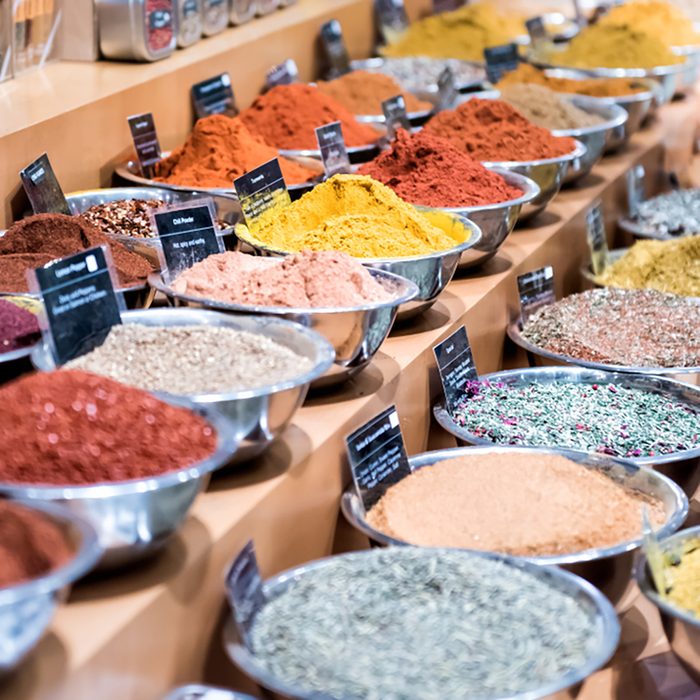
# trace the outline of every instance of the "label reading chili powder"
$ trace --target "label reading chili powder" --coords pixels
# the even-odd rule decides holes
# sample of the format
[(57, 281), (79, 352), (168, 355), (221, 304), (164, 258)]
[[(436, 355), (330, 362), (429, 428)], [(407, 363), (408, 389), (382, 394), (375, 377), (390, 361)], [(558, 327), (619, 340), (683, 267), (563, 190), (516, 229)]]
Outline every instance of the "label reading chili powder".
[(349, 459), (354, 483), (367, 511), (381, 498), (388, 487), (396, 483), (411, 473), (400, 426), (398, 414), (395, 406), (391, 406), (346, 437), (346, 447)]
[(389, 43), (400, 33), (404, 32), (409, 27), (409, 22), (403, 0), (375, 0), (375, 11), (377, 15), (381, 34), (384, 42)]
[(97, 247), (57, 260), (33, 271), (35, 289), (41, 294), (48, 323), (45, 339), (51, 349), (56, 364), (61, 365), (92, 350), (103, 342), (112, 327), (121, 323), (121, 304), (114, 290), (114, 274), (109, 251), (104, 247)]
[(591, 254), (591, 258), (592, 268), (595, 275), (601, 274), (607, 266), (608, 262), (608, 248), (601, 203), (598, 200), (594, 205), (589, 208), (586, 214), (586, 228), (587, 238)]
[(350, 171), (350, 162), (345, 143), (342, 131), (342, 127), (341, 122), (337, 121), (316, 128), (315, 131), (324, 167), (325, 174), (329, 177), (338, 173), (346, 173)]
[(505, 45), (493, 47), (484, 49), (484, 55), (486, 62), (486, 71), (488, 79), (491, 83), (495, 84), (500, 81), (504, 74), (514, 70), (518, 67), (519, 59), (518, 44), (512, 43)]
[(234, 617), (238, 631), (245, 644), (249, 646), (250, 641), (249, 637), (256, 615), (265, 604), (266, 600), (253, 543), (249, 541), (243, 548), (233, 562), (226, 578), (227, 597), (234, 612)]
[(465, 388), (468, 382), (478, 380), (478, 375), (475, 366), (465, 327), (463, 326), (445, 340), (435, 346), (433, 350), (438, 368), (448, 411), (452, 413), (464, 398)]
[(154, 119), (152, 113), (146, 113), (129, 117), (128, 121), (133, 141), (143, 176), (147, 178), (151, 177), (153, 173), (153, 166), (161, 160), (161, 151), (157, 135)]
[(272, 67), (266, 74), (266, 87), (269, 89), (276, 86), (283, 85), (288, 85), (298, 81), (299, 75), (298, 67), (293, 59), (287, 59), (286, 61)]
[(553, 303), (556, 301), (553, 282), (554, 278), (553, 267), (547, 266), (518, 276), (517, 281), (520, 299), (522, 323), (526, 323), (530, 316), (538, 309), (545, 305)]
[(337, 20), (333, 19), (321, 25), (320, 36), (321, 44), (325, 54), (329, 69), (328, 72), (329, 77), (337, 77), (350, 71), (350, 66), (349, 57), (342, 33), (341, 25)]
[(395, 136), (395, 133), (398, 128), (410, 129), (410, 124), (407, 116), (405, 100), (403, 95), (399, 94), (382, 102), (382, 109), (385, 119), (385, 124), (387, 129), (388, 137), (393, 140)]
[(70, 208), (49, 160), (48, 155), (45, 153), (20, 171), (20, 177), (25, 191), (35, 214), (52, 213), (71, 214)]
[(234, 117), (238, 112), (235, 102), (229, 73), (223, 73), (195, 84), (191, 87), (191, 94), (197, 119), (214, 114), (223, 114)]
[(645, 198), (645, 168), (640, 164), (630, 169), (627, 173), (627, 185), (628, 207), (630, 216), (636, 215), (640, 206)]
[(277, 159), (275, 158), (238, 178), (234, 182), (234, 187), (238, 195), (247, 226), (253, 231), (261, 214), (273, 208), (284, 207), (290, 204), (291, 200)]

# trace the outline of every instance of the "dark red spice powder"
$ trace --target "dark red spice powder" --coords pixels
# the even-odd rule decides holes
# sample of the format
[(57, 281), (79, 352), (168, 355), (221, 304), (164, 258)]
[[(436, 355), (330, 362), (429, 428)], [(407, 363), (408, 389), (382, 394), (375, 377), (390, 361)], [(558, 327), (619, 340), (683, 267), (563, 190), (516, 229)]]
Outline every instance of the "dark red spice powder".
[(466, 207), (497, 203), (522, 197), (522, 191), (509, 185), (501, 175), (490, 171), (450, 141), (422, 131), (412, 135), (400, 128), (391, 149), (360, 168), (360, 173), (368, 175), (390, 187), (403, 199), (414, 204), (432, 207)]
[(72, 548), (58, 525), (42, 514), (8, 500), (0, 500), (0, 588), (20, 584), (45, 575), (65, 564), (75, 555)]
[(443, 111), (434, 116), (423, 129), (429, 133), (447, 139), (480, 161), (502, 162), (507, 161), (526, 161), (558, 157), (573, 152), (576, 143), (571, 137), (556, 137), (548, 130), (532, 124), (519, 112), (504, 101), (474, 98), (460, 105), (454, 110)]
[(39, 339), (40, 331), (36, 315), (25, 309), (18, 306), (12, 302), (0, 299), (0, 354), (32, 345)]
[(0, 442), (3, 446), (3, 455), (0, 461), (0, 481), (15, 483), (78, 485), (124, 481), (149, 477), (185, 468), (208, 457), (216, 450), (217, 434), (208, 422), (185, 408), (170, 405), (139, 389), (126, 386), (112, 380), (79, 370), (59, 370), (25, 376), (0, 388)]

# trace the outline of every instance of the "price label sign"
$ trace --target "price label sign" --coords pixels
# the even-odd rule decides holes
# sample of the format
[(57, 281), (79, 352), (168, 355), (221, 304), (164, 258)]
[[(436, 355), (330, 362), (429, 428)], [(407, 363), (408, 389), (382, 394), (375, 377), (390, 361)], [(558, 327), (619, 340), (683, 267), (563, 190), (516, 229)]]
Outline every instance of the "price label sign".
[(409, 22), (403, 0), (375, 0), (375, 10), (378, 20), (380, 32), (385, 43), (389, 43), (408, 28)]
[(350, 171), (350, 160), (347, 151), (342, 131), (342, 127), (340, 122), (334, 122), (315, 129), (316, 136), (320, 151), (325, 173), (329, 177), (337, 173), (346, 173)]
[(478, 380), (478, 375), (475, 366), (465, 327), (463, 326), (445, 340), (435, 346), (433, 350), (438, 368), (448, 411), (453, 414), (464, 397), (466, 387), (469, 382)]
[(437, 83), (438, 88), (439, 104), (441, 109), (450, 109), (454, 104), (458, 95), (454, 73), (450, 67), (446, 66), (444, 70), (439, 75)]
[(67, 201), (49, 160), (48, 155), (45, 153), (20, 171), (20, 177), (34, 214), (49, 213), (71, 214), (71, 212)]
[(398, 414), (395, 406), (391, 406), (349, 435), (345, 441), (354, 483), (367, 511), (381, 498), (388, 487), (398, 482), (411, 472), (400, 427)]
[(197, 119), (214, 114), (225, 114), (232, 117), (237, 114), (230, 76), (228, 73), (223, 73), (207, 80), (199, 82), (192, 86), (191, 93), (195, 112)]
[(332, 19), (322, 25), (320, 32), (320, 36), (321, 44), (329, 66), (329, 75), (332, 77), (337, 77), (350, 71), (350, 62), (348, 52), (345, 44), (341, 26), (338, 20)]
[(275, 158), (233, 181), (247, 225), (251, 231), (255, 230), (258, 219), (265, 212), (274, 208), (281, 208), (290, 204), (291, 200), (277, 159)]
[(491, 83), (496, 84), (502, 77), (506, 73), (517, 69), (519, 62), (519, 52), (517, 44), (513, 43), (484, 49), (484, 55), (486, 63), (486, 71), (488, 79)]
[(522, 322), (525, 323), (533, 313), (543, 306), (554, 303), (556, 299), (554, 288), (554, 274), (552, 266), (547, 266), (519, 276), (517, 280), (520, 301)]
[(161, 160), (161, 151), (157, 135), (154, 119), (152, 113), (145, 113), (128, 117), (128, 122), (137, 156), (143, 176), (147, 178), (151, 178), (153, 174), (153, 166)]
[(591, 254), (592, 268), (595, 275), (601, 274), (607, 266), (609, 253), (608, 248), (604, 221), (601, 202), (597, 201), (588, 210), (586, 214), (586, 228), (587, 238)]
[(250, 633), (256, 616), (266, 603), (266, 598), (253, 543), (249, 541), (243, 548), (233, 562), (226, 577), (226, 590), (229, 603), (232, 609), (237, 628), (242, 639), (246, 646), (250, 647)]
[(382, 110), (384, 115), (387, 132), (389, 138), (394, 139), (397, 128), (410, 129), (410, 123), (407, 116), (405, 100), (403, 95), (398, 95), (382, 102)]
[(628, 206), (629, 213), (632, 217), (637, 214), (639, 207), (645, 199), (645, 168), (640, 164), (631, 168), (627, 173), (627, 184)]
[(289, 59), (273, 67), (266, 73), (266, 87), (269, 89), (276, 86), (283, 85), (288, 85), (298, 81), (299, 75), (298, 67), (293, 59)]
[(526, 28), (530, 37), (531, 41), (533, 45), (540, 43), (548, 38), (543, 18), (539, 16), (526, 20)]
[(121, 304), (115, 292), (115, 279), (108, 251), (103, 247), (97, 247), (54, 261), (30, 273), (30, 285), (40, 293), (43, 300), (48, 326), (45, 336), (57, 365), (62, 365), (71, 360), (90, 351), (102, 343), (113, 326), (121, 323)]

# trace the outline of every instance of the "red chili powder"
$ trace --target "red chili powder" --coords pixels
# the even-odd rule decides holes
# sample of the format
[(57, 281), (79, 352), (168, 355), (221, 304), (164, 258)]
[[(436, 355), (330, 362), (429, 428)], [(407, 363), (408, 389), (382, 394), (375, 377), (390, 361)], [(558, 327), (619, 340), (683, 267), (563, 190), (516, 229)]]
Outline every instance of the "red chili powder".
[(45, 575), (66, 563), (75, 555), (72, 548), (58, 525), (42, 514), (10, 501), (0, 499), (0, 588), (16, 585)]
[(145, 392), (93, 374), (77, 370), (59, 370), (52, 372), (27, 375), (0, 388), (0, 442), (3, 446), (3, 456), (0, 462), (0, 481), (14, 483), (81, 485), (146, 478), (185, 468), (208, 457), (216, 450), (217, 434), (207, 421), (187, 409), (170, 405)]
[(422, 131), (412, 135), (400, 128), (391, 149), (360, 168), (360, 173), (368, 175), (390, 187), (403, 199), (414, 204), (432, 207), (452, 207), (484, 205), (515, 199), (522, 195), (522, 191), (509, 185), (500, 174), (491, 172), (450, 141)]
[(340, 121), (346, 145), (352, 147), (374, 143), (380, 135), (370, 126), (359, 123), (349, 111), (333, 99), (323, 94), (315, 87), (299, 83), (294, 84), (277, 86), (255, 100), (251, 106), (241, 112), (239, 116), (253, 134), (257, 134), (267, 143), (279, 149), (318, 149), (315, 133), (315, 128), (331, 122)]
[(38, 340), (40, 333), (37, 317), (29, 311), (11, 302), (0, 299), (0, 354), (32, 345)]
[(553, 136), (549, 130), (537, 126), (528, 121), (523, 115), (504, 101), (473, 98), (462, 104), (454, 110), (440, 112), (428, 122), (424, 130), (431, 134), (448, 139), (477, 159), (483, 161), (526, 161), (558, 157), (572, 152), (576, 146), (573, 138)]

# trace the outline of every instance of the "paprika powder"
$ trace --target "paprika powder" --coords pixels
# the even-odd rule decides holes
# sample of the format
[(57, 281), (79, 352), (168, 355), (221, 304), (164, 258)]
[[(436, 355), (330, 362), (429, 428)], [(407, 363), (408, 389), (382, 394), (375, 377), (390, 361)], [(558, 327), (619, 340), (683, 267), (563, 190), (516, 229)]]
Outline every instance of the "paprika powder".
[(36, 315), (30, 311), (8, 300), (0, 299), (0, 354), (31, 346), (39, 340), (40, 330)]

